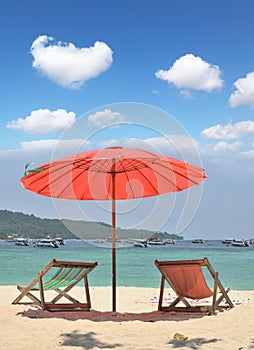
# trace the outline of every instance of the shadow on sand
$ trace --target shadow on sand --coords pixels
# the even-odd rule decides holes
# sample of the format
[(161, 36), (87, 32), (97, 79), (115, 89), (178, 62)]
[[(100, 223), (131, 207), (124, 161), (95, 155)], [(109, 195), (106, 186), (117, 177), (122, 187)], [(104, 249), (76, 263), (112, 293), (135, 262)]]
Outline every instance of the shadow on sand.
[(63, 343), (62, 341), (61, 346), (73, 346), (81, 348), (85, 350), (100, 349), (113, 349), (122, 345), (118, 343), (112, 344), (108, 344), (104, 342), (102, 342), (98, 339), (96, 339), (96, 333), (94, 332), (89, 332), (84, 334), (78, 333), (75, 331), (71, 333), (65, 333), (61, 335), (64, 337)]
[(201, 318), (205, 316), (205, 314), (192, 312), (192, 313), (183, 312), (179, 313), (171, 312), (165, 312), (157, 311), (141, 313), (124, 313), (105, 311), (97, 311), (93, 310), (87, 311), (61, 311), (51, 312), (43, 310), (34, 310), (30, 309), (19, 313), (24, 317), (40, 319), (50, 319), (55, 318), (64, 319), (72, 321), (79, 320), (88, 320), (96, 322), (101, 322), (110, 321), (117, 322), (132, 321), (136, 320), (145, 322), (168, 321), (182, 321), (184, 320)]
[(250, 341), (252, 341), (249, 347), (247, 348), (250, 350), (254, 349), (254, 338), (252, 338), (252, 340)]
[[(61, 335), (65, 339), (61, 342), (61, 346), (74, 346), (82, 348), (85, 350), (91, 350), (95, 348), (102, 349), (111, 349), (118, 348), (123, 345), (119, 343), (113, 343), (108, 344), (105, 342), (103, 342), (96, 338), (96, 332), (90, 332), (82, 334), (75, 331), (71, 333), (65, 333)], [(222, 340), (215, 338), (210, 339), (200, 338), (192, 338), (194, 339), (182, 340), (177, 340), (173, 339), (167, 343), (172, 346), (170, 348), (181, 348), (197, 350), (203, 347), (205, 350), (206, 344), (216, 343)]]
[(215, 343), (221, 341), (221, 339), (214, 338), (210, 339), (200, 338), (191, 338), (193, 339), (181, 340), (177, 340), (173, 339), (168, 342), (169, 345), (171, 345), (171, 348), (175, 348), (175, 349), (179, 348), (183, 348), (188, 349), (186, 348), (192, 349), (194, 350), (199, 349), (203, 346), (204, 350), (206, 348), (205, 344)]

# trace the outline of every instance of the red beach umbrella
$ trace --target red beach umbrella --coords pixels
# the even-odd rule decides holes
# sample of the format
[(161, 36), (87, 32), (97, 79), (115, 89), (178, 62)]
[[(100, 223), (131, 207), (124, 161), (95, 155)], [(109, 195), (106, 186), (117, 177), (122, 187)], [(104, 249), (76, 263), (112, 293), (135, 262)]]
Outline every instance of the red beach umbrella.
[(112, 200), (112, 311), (116, 311), (116, 200), (126, 200), (156, 196), (172, 192), (178, 192), (198, 184), (207, 177), (202, 168), (196, 166), (177, 159), (146, 151), (141, 149), (126, 148), (118, 147), (99, 149), (80, 153), (48, 163), (29, 171), (21, 180), (22, 185), (27, 189), (41, 195), (56, 198), (60, 198), (74, 200)]

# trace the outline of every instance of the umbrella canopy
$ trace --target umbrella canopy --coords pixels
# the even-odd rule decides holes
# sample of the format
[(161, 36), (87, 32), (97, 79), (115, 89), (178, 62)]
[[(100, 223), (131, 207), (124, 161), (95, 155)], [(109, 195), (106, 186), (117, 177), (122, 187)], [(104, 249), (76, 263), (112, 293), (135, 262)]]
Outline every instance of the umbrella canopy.
[(112, 287), (113, 289), (112, 310), (116, 312), (116, 238), (115, 229), (116, 225), (115, 214), (115, 201), (156, 196), (172, 192), (178, 192), (198, 184), (207, 177), (202, 168), (196, 166), (177, 159), (139, 149), (116, 147), (100, 149), (84, 152), (48, 163), (29, 171), (21, 180), (21, 182), (25, 188), (38, 194), (49, 197), (76, 200), (112, 200)]

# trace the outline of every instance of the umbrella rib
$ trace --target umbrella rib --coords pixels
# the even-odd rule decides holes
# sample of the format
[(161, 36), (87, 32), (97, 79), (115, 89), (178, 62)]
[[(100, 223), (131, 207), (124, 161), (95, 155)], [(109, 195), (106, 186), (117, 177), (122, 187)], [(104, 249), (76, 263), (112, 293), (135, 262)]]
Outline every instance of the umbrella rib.
[[(104, 159), (102, 158), (95, 162), (93, 160), (89, 159), (90, 160), (86, 162), (89, 163), (91, 163), (91, 165), (88, 169), (87, 167), (87, 171), (89, 170), (90, 172), (94, 174), (95, 175), (91, 178), (90, 179), (89, 184), (91, 185), (94, 180), (95, 182), (96, 176), (100, 173), (111, 173), (111, 172), (107, 170), (110, 168), (110, 161), (109, 163), (108, 159)], [(86, 198), (85, 194), (86, 190), (84, 189), (83, 193), (82, 198)], [(108, 190), (106, 200), (107, 198), (108, 200), (110, 191)], [(75, 179), (75, 180), (77, 179), (79, 175), (83, 175), (79, 173)], [(82, 163), (81, 165), (79, 168), (83, 169), (82, 168)], [(110, 180), (112, 180), (112, 177), (110, 177)], [(87, 186), (86, 187), (87, 189)], [(109, 187), (110, 189), (110, 186)]]
[[(101, 171), (101, 166), (97, 166), (97, 163), (99, 163), (105, 165), (105, 163), (108, 161), (106, 160), (103, 162), (101, 162), (101, 160), (97, 162), (92, 161), (91, 159), (88, 160), (86, 160), (86, 164), (89, 164), (90, 162), (90, 166), (86, 169), (83, 169), (84, 170), (88, 172), (89, 171), (94, 174), (94, 176), (90, 178), (89, 184), (90, 186), (92, 182), (95, 181), (96, 175), (100, 173), (106, 173), (106, 171), (102, 170)], [(88, 187), (89, 186), (87, 186), (83, 188), (82, 199), (84, 199), (86, 198), (85, 194)], [(74, 182), (80, 175), (81, 177), (82, 173), (79, 173), (74, 179)], [(78, 166), (79, 169), (82, 169), (82, 165), (81, 163), (81, 166)]]
[[(200, 184), (199, 183), (191, 179), (190, 177), (186, 176), (175, 170), (172, 170), (172, 172), (189, 181), (196, 185)], [(159, 172), (154, 169), (153, 170), (154, 172), (160, 176), (165, 179), (172, 184), (180, 191), (183, 189), (178, 186), (173, 182), (169, 180), (166, 176), (162, 175), (163, 174)], [(157, 164), (160, 166), (165, 169), (166, 168), (168, 168), (162, 164)], [(190, 170), (186, 168), (187, 171), (191, 171)]]
[[(142, 162), (143, 166), (139, 168), (137, 167), (139, 166), (135, 166), (136, 160), (137, 159), (133, 160), (129, 163), (129, 169), (131, 169), (131, 165), (132, 167), (134, 163), (134, 166), (131, 171), (137, 171), (149, 184), (154, 190), (158, 195), (158, 191), (154, 186), (148, 179), (141, 171), (141, 169), (148, 168), (149, 166), (149, 165)], [(121, 173), (124, 173), (126, 177), (129, 184), (130, 184), (128, 173), (130, 170), (126, 171), (121, 171)], [(127, 168), (123, 166), (123, 161), (119, 159), (118, 161), (121, 165), (123, 170)], [(132, 197), (135, 198), (134, 192), (131, 186), (130, 187), (132, 193)]]
[[(129, 170), (123, 171), (116, 171), (116, 173), (125, 173), (128, 182), (129, 184), (129, 179), (128, 172), (130, 171), (131, 167), (133, 171), (137, 171), (143, 178), (159, 196), (159, 192), (146, 175), (140, 170), (144, 168), (149, 168), (149, 164), (142, 162), (142, 167), (139, 168), (136, 164), (136, 167), (135, 164), (136, 160), (132, 160), (128, 165), (129, 165)], [(159, 171), (153, 168), (151, 168), (154, 173), (155, 173), (162, 178), (172, 185), (175, 186), (178, 191), (182, 191), (183, 189), (184, 188), (178, 186), (175, 182), (171, 181), (168, 177), (164, 175)], [(189, 177), (182, 174), (178, 171), (174, 170), (172, 170), (172, 172), (183, 178), (184, 178), (194, 184), (198, 184), (199, 183), (193, 180)], [(164, 164), (160, 162), (156, 162), (152, 161), (151, 164), (155, 164), (167, 170), (169, 170), (167, 166), (163, 165)], [(120, 163), (122, 169), (126, 169), (126, 165), (124, 168), (123, 160), (118, 158), (118, 162)], [(131, 186), (130, 187), (131, 192), (132, 194), (133, 199), (134, 197), (134, 192)], [(190, 171), (186, 165), (185, 170)], [(196, 171), (192, 170), (191, 171), (195, 173), (195, 172)], [(178, 166), (179, 168), (179, 165), (175, 165)]]
[[(137, 167), (133, 169), (136, 171), (138, 171), (138, 172), (154, 190), (157, 194), (158, 196), (159, 194), (159, 192), (149, 179), (144, 174), (141, 170), (143, 168), (149, 168), (149, 164), (142, 163), (145, 165), (142, 168), (138, 169)], [(182, 190), (177, 186), (171, 181), (166, 177), (164, 176), (159, 172), (154, 169), (152, 169), (154, 173), (155, 173), (163, 178), (171, 184), (175, 185), (178, 190)], [(159, 164), (153, 161), (152, 160), (151, 164), (155, 164), (157, 165)], [(132, 192), (134, 198), (134, 194), (132, 190)], [(127, 175), (126, 174), (128, 180), (129, 179)], [(166, 168), (165, 166), (164, 168)]]
[[(130, 184), (128, 173), (127, 171), (122, 171), (125, 175), (127, 179), (127, 182)], [(122, 159), (119, 159), (119, 161), (123, 169), (125, 169), (123, 165)], [(132, 187), (130, 185), (130, 187), (132, 194), (133, 199), (134, 197), (134, 193)]]
[[(160, 172), (155, 169), (152, 169), (155, 174), (156, 172), (156, 174), (164, 179), (172, 185), (174, 185), (177, 189), (178, 191), (182, 191), (183, 189), (177, 185), (172, 181), (171, 181), (164, 175)], [(178, 175), (197, 185), (199, 183), (182, 174), (175, 170), (173, 171), (172, 169), (172, 172), (176, 173)], [(157, 189), (156, 189), (145, 175), (138, 169), (136, 169), (149, 184), (153, 187), (155, 191), (159, 194)], [(155, 164), (165, 169), (169, 169), (167, 167), (162, 164), (158, 163)], [(146, 167), (149, 167), (147, 164)], [(152, 164), (154, 164), (153, 162)]]
[[(38, 174), (36, 173), (31, 173), (29, 174), (30, 178), (31, 178), (35, 177), (35, 180), (34, 181), (30, 181), (30, 184), (33, 184), (37, 182), (36, 175)], [(44, 170), (48, 170), (48, 172), (44, 175), (42, 176), (41, 174), (41, 178), (39, 179), (43, 179), (47, 177), (49, 173), (49, 167)], [(46, 184), (45, 186), (44, 186), (38, 191), (37, 192), (39, 195), (40, 193), (40, 192), (44, 190), (47, 186)], [(42, 174), (43, 174), (44, 173), (39, 173)]]
[[(187, 163), (183, 163), (185, 164), (185, 168), (182, 164), (182, 166), (178, 164), (175, 164), (175, 166), (179, 168), (186, 169), (186, 170), (189, 174), (192, 173), (192, 174), (200, 176), (200, 171), (194, 170), (196, 169), (192, 169), (188, 166), (192, 166), (191, 165)], [(197, 184), (197, 185), (200, 183), (193, 180), (189, 177), (175, 170), (172, 171), (174, 172), (180, 176), (186, 179), (191, 181), (193, 184)], [(165, 166), (161, 164), (159, 165), (162, 166), (165, 168)]]
[[(85, 163), (87, 164), (86, 165), (90, 163), (93, 163), (93, 169), (91, 170), (95, 175), (99, 173), (99, 172), (104, 173), (111, 173), (105, 169), (107, 169), (107, 164), (109, 164), (109, 163), (106, 159), (104, 160), (105, 159), (101, 160), (100, 159), (99, 163), (103, 164), (104, 170), (102, 170), (97, 166), (97, 162), (87, 161)], [(70, 172), (68, 168), (65, 172), (61, 173), (61, 175), (57, 177), (53, 180), (51, 180), (51, 184), (57, 183), (59, 179), (63, 176), (67, 175)], [(58, 164), (51, 163), (51, 167), (47, 170), (49, 170), (49, 174), (53, 174), (55, 171), (54, 169)], [(68, 188), (69, 184), (68, 184), (63, 188), (62, 188), (60, 192), (57, 195), (57, 197), (61, 196), (62, 193)], [(78, 173), (76, 176), (71, 178), (72, 182), (72, 183), (78, 179), (78, 177), (82, 175), (82, 173)], [(82, 162), (83, 162), (84, 165), (84, 160), (77, 160), (72, 163), (72, 167), (74, 164), (77, 165), (77, 163)], [(43, 186), (38, 193), (42, 192), (47, 186)], [(85, 198), (85, 192), (84, 190), (82, 197), (83, 198)], [(76, 166), (79, 168), (81, 168), (82, 165), (81, 163), (81, 166)], [(89, 169), (89, 167), (87, 167), (87, 172)], [(94, 176), (93, 179), (94, 180), (96, 176)], [(105, 165), (106, 163), (106, 167)]]
[[(137, 170), (142, 177), (148, 182), (146, 183), (150, 183), (149, 184), (154, 190), (157, 194), (158, 196), (159, 194), (158, 189), (155, 188), (155, 187), (149, 179), (138, 169)], [(147, 166), (146, 166), (147, 168), (149, 167)]]
[[(65, 171), (67, 172), (61, 174), (61, 175), (57, 177), (53, 180), (52, 178), (50, 182), (51, 185), (58, 182), (61, 177), (64, 176), (69, 173), (69, 171)], [(65, 190), (68, 186), (70, 184), (68, 184), (63, 188), (65, 189), (61, 189), (61, 190), (57, 195), (56, 197), (59, 197)], [(49, 169), (49, 174), (48, 172), (49, 177), (52, 176), (54, 173), (54, 171), (52, 167), (50, 168)], [(41, 188), (39, 192), (38, 193), (42, 192), (47, 186), (43, 186), (45, 187)], [(50, 174), (51, 172), (51, 175)]]
[[(55, 164), (54, 162), (50, 164), (50, 166), (45, 170), (48, 170), (48, 173), (44, 176), (43, 177), (49, 176), (49, 178), (55, 173), (58, 171), (58, 164)], [(51, 178), (50, 183), (51, 185), (58, 182), (61, 177), (66, 175), (69, 173), (69, 169), (66, 170), (66, 171), (62, 173), (58, 176), (57, 176), (53, 179)], [(66, 189), (69, 185), (68, 183), (57, 195), (56, 197), (59, 197)], [(47, 189), (47, 185), (44, 185), (38, 192), (39, 195), (46, 187)], [(75, 177), (74, 181), (76, 179)], [(72, 179), (73, 181), (73, 178)]]

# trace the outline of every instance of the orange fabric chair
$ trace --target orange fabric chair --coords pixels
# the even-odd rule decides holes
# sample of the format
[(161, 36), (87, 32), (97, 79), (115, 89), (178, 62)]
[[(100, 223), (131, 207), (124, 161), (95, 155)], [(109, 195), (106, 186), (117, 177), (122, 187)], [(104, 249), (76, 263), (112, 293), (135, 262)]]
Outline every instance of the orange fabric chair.
[[(163, 261), (155, 260), (155, 264), (161, 273), (162, 274), (158, 310), (161, 311), (195, 311), (215, 313), (215, 310), (222, 306), (220, 305), (223, 299), (225, 299), (224, 307), (228, 307), (233, 308), (234, 306), (228, 295), (229, 288), (224, 289), (218, 277), (218, 272), (215, 272), (207, 258), (203, 258), (205, 259), (193, 260)], [(163, 296), (164, 292), (165, 280), (167, 281), (177, 295), (176, 299), (167, 306), (162, 306), (163, 302)], [(187, 298), (194, 300), (208, 298), (213, 296), (211, 305), (197, 305), (191, 306), (190, 302), (185, 298)], [(204, 276), (202, 268), (203, 266), (207, 267), (214, 281), (213, 289), (210, 289)], [(180, 301), (185, 305), (176, 307), (176, 306)], [(218, 296), (218, 291), (220, 292), (220, 296)]]

